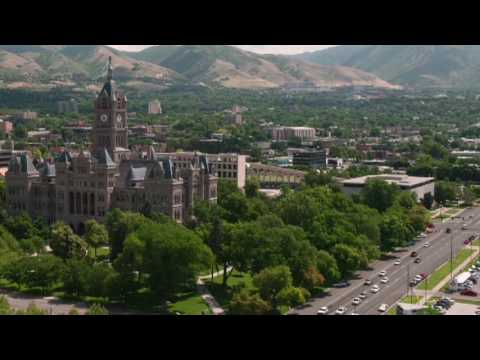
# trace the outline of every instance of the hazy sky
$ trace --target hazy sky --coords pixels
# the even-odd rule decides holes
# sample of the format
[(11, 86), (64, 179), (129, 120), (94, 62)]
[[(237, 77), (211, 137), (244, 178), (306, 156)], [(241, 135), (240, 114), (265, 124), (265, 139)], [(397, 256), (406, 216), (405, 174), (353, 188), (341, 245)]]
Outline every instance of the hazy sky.
[[(336, 45), (234, 45), (234, 46), (250, 51), (265, 54), (265, 53), (272, 54), (296, 54), (309, 51), (315, 51)], [(137, 51), (154, 45), (109, 45), (115, 48), (122, 50), (131, 51)]]

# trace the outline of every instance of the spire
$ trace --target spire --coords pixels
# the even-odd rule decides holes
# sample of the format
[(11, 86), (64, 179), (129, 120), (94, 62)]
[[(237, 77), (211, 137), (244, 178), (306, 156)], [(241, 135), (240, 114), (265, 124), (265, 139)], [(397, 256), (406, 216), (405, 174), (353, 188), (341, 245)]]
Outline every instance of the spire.
[(110, 55), (109, 57), (108, 67), (107, 76), (107, 80), (109, 83), (112, 79), (113, 73), (112, 63), (112, 59)]

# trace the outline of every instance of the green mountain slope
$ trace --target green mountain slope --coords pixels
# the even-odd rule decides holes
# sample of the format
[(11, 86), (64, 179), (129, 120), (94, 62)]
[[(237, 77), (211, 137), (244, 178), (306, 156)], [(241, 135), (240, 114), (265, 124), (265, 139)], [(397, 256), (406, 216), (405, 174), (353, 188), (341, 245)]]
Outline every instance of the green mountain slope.
[(424, 86), (466, 88), (477, 87), (480, 82), (480, 46), (472, 45), (351, 45), (337, 47), (311, 53), (302, 54), (295, 57), (318, 64), (340, 65), (357, 68), (372, 73), (389, 82), (404, 85), (426, 87)]

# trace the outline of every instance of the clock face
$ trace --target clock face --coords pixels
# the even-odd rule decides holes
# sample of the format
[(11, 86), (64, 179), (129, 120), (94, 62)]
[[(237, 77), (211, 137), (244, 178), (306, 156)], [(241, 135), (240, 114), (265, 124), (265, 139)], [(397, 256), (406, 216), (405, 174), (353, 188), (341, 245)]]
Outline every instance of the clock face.
[(100, 117), (100, 119), (102, 122), (106, 122), (108, 119), (108, 115), (104, 114), (103, 113)]
[(119, 113), (117, 116), (117, 122), (120, 123), (122, 122), (122, 117)]

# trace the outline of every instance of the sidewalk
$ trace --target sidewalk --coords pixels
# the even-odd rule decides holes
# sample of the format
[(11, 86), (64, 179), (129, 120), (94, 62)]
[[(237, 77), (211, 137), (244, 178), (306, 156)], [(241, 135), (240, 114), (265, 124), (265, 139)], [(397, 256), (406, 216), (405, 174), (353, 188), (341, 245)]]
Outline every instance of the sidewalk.
[[(413, 290), (414, 295), (422, 296), (422, 300), (419, 303), (419, 305), (423, 305), (428, 302), (429, 299), (439, 294), (441, 290), (450, 280), (450, 276), (448, 274), (434, 289), (426, 291), (426, 298), (425, 295), (425, 290), (421, 290), (415, 289)], [(475, 246), (470, 247), (474, 250), (474, 253), (453, 271), (453, 276), (455, 276), (462, 272), (469, 264), (472, 260), (476, 258), (480, 253), (480, 248)], [(443, 266), (443, 263), (439, 268)]]
[[(212, 275), (206, 275), (198, 278), (197, 283), (197, 291), (201, 296), (203, 300), (207, 303), (211, 310), (214, 315), (225, 315), (225, 310), (221, 307), (213, 296), (209, 291), (207, 287), (203, 281), (212, 277)], [(213, 274), (213, 277), (217, 277), (223, 273), (223, 270)], [(228, 273), (233, 269), (230, 266), (227, 270)]]

